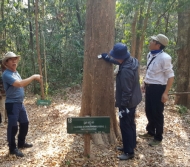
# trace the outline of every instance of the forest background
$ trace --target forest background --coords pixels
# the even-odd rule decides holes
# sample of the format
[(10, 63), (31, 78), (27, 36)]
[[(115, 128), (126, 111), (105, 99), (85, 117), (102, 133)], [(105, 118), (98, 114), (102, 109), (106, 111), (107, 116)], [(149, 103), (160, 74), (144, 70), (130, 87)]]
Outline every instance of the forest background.
[[(40, 61), (44, 78), (44, 87), (46, 98), (50, 95), (56, 94), (62, 90), (64, 96), (64, 88), (69, 87), (73, 87), (77, 85), (81, 85), (83, 77), (84, 44), (86, 9), (86, 0), (43, 0), (38, 3), (38, 20), (36, 28), (35, 21), (36, 14), (35, 11), (35, 0), (1, 0), (0, 13), (0, 54), (1, 56), (8, 51), (12, 51), (22, 56), (18, 69), (23, 79), (35, 73), (39, 73), (39, 66), (36, 42), (36, 36), (39, 35)], [(170, 40), (169, 45), (166, 50), (172, 57), (176, 76), (174, 86), (172, 91), (176, 92), (186, 92), (190, 91), (189, 76), (190, 72), (189, 63), (190, 44), (189, 40), (190, 34), (190, 5), (188, 0), (116, 0), (115, 32), (115, 39), (114, 43), (121, 42), (125, 43), (128, 47), (131, 55), (139, 59), (141, 65), (146, 65), (146, 56), (148, 52), (148, 45), (150, 36), (161, 33), (166, 35)], [(180, 98), (176, 98), (176, 103), (189, 107), (188, 101), (190, 97), (188, 94), (182, 94)], [(33, 83), (28, 89), (35, 94), (40, 94), (40, 88), (38, 84)], [(99, 4), (103, 1), (99, 0)]]
[[(0, 166), (76, 166), (77, 163), (83, 166), (117, 166), (157, 166), (185, 166), (189, 166), (190, 159), (189, 152), (189, 128), (190, 116), (185, 107), (190, 108), (190, 94), (190, 68), (189, 64), (190, 60), (190, 0), (184, 0), (67, 0), (0, 0), (0, 54), (1, 56), (8, 51), (12, 51), (21, 56), (21, 60), (19, 63), (18, 70), (22, 78), (26, 78), (35, 73), (42, 73), (44, 79), (43, 86), (35, 81), (26, 88), (26, 95), (25, 102), (30, 118), (30, 132), (28, 136), (28, 140), (33, 142), (34, 146), (31, 150), (24, 150), (26, 157), (22, 159), (17, 159), (8, 155), (8, 150), (6, 140), (6, 124), (1, 126), (0, 145)], [(166, 121), (164, 131), (164, 140), (161, 147), (155, 148), (151, 148), (147, 145), (147, 141), (141, 140), (137, 137), (138, 143), (135, 154), (135, 159), (126, 164), (125, 162), (118, 162), (115, 146), (120, 145), (118, 124), (114, 106), (114, 87), (113, 66), (103, 61), (97, 59), (97, 55), (103, 52), (108, 52), (112, 48), (114, 43), (121, 42), (126, 44), (132, 56), (136, 57), (140, 62), (142, 68), (140, 68), (141, 80), (145, 72), (146, 58), (150, 36), (159, 34), (160, 33), (164, 34), (170, 39), (169, 44), (165, 51), (172, 57), (175, 73), (175, 82), (171, 91), (173, 95), (166, 105), (165, 112)], [(82, 155), (85, 144), (81, 135), (73, 135), (67, 134), (66, 127), (66, 121), (68, 117), (80, 115), (103, 116), (110, 116), (110, 134), (96, 134), (91, 136), (91, 154), (92, 160), (85, 159)], [(144, 112), (144, 100), (137, 108), (137, 133), (141, 133), (145, 131), (146, 118)], [(38, 106), (35, 104), (36, 98), (40, 98), (42, 87), (44, 90), (46, 99), (52, 100), (51, 106)], [(181, 112), (176, 112), (176, 105), (174, 105), (172, 97), (175, 97), (175, 104), (178, 104)]]

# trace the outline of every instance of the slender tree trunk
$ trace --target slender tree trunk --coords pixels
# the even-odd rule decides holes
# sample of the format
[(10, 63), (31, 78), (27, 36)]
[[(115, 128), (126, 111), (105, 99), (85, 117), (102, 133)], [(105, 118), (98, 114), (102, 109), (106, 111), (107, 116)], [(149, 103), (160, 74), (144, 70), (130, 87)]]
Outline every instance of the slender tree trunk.
[(131, 50), (130, 48), (131, 55), (135, 57), (136, 43), (136, 34), (137, 36), (136, 31), (136, 27), (138, 18), (139, 10), (136, 10), (136, 11), (133, 18), (131, 29), (132, 38), (131, 41)]
[(78, 22), (80, 29), (80, 30), (84, 29), (82, 27), (82, 23), (80, 13), (79, 5), (77, 1), (76, 2), (76, 14)]
[[(0, 6), (0, 20), (2, 20), (3, 22), (4, 18), (4, 0), (2, 0)], [(7, 44), (6, 43), (6, 40), (5, 42), (6, 36), (6, 29), (2, 30), (2, 32), (0, 34), (0, 40), (2, 44)], [(1, 46), (0, 47), (0, 53), (1, 53), (5, 52), (5, 48), (3, 45)]]
[[(44, 74), (44, 78), (45, 84), (44, 82), (45, 88), (45, 94), (47, 97), (48, 93), (48, 87), (47, 78), (47, 74), (46, 63), (47, 65), (46, 56), (46, 50), (45, 43), (46, 45), (44, 30), (43, 32), (43, 27), (41, 26), (42, 27), (41, 30), (42, 28), (41, 33), (41, 38), (42, 44), (41, 49), (42, 47), (43, 62), (44, 66), (43, 70), (44, 68), (43, 72)], [(42, 0), (42, 16), (43, 20), (46, 20), (45, 19), (45, 4), (44, 0)], [(45, 21), (44, 21), (44, 25), (45, 25)]]
[(138, 57), (139, 62), (140, 62), (143, 49), (144, 40), (145, 36), (146, 28), (147, 28), (148, 20), (151, 8), (151, 7), (153, 0), (150, 0), (148, 4), (148, 6), (145, 18), (144, 18), (142, 31), (140, 41), (139, 53), (138, 51), (139, 54)]
[(0, 12), (1, 10), (0, 14), (1, 12), (1, 17), (3, 21), (4, 17), (4, 0), (2, 0), (1, 3)]
[[(136, 36), (136, 40), (135, 51), (134, 57), (136, 57), (139, 61), (141, 60), (141, 56), (143, 51), (143, 47), (145, 35), (146, 30), (148, 22), (149, 14), (150, 14), (151, 6), (153, 2), (153, 0), (150, 0), (147, 7), (146, 13), (145, 17), (143, 14), (145, 9), (145, 1), (143, 0), (140, 5), (140, 10), (139, 14), (138, 25), (136, 31), (138, 32)], [(134, 43), (133, 44), (134, 46)]]
[[(32, 21), (31, 22), (32, 18), (32, 12), (34, 11), (31, 11), (31, 4), (30, 6), (31, 0), (28, 0), (28, 14), (30, 19), (29, 20), (29, 27), (30, 35), (29, 48), (31, 51), (31, 58), (32, 68), (34, 75), (36, 72), (35, 62), (34, 47), (34, 39), (33, 41), (34, 36), (33, 32)], [(34, 82), (32, 83), (33, 89), (34, 94), (35, 94), (37, 93), (36, 82)]]
[[(42, 67), (41, 63), (40, 50), (39, 40), (38, 31), (38, 0), (36, 0), (35, 5), (35, 18), (36, 32), (36, 46), (38, 58), (39, 72), (41, 76), (43, 76), (42, 73)], [(44, 93), (44, 89), (43, 82), (44, 81), (40, 82), (41, 94), (41, 98), (44, 99), (45, 99)]]
[[(179, 92), (189, 92), (190, 90), (190, 68), (189, 64), (190, 60), (190, 36), (190, 6), (186, 6), (185, 9), (179, 11), (178, 14), (178, 40), (177, 44), (179, 49), (177, 51), (178, 57), (177, 66), (177, 70), (176, 77), (177, 87), (176, 91)], [(190, 99), (190, 95), (188, 94), (182, 94), (184, 95), (180, 95), (176, 96), (175, 103), (179, 105), (183, 105), (189, 108), (190, 108), (190, 102), (189, 104)]]
[(47, 64), (46, 57), (45, 42), (45, 38), (43, 30), (42, 32), (42, 36), (43, 46), (43, 50), (44, 64), (44, 74), (45, 88), (45, 94), (47, 97), (48, 93), (48, 84), (47, 79), (48, 81), (47, 77), (47, 73), (46, 64)]
[(115, 12), (115, 0), (110, 1), (110, 0), (99, 1), (91, 0), (87, 0), (86, 24), (85, 35), (85, 42), (84, 65), (82, 100), (80, 116), (86, 116), (84, 115), (95, 116), (110, 116), (111, 126), (110, 135), (102, 135), (100, 134), (91, 136), (96, 144), (116, 143), (116, 136), (119, 134), (114, 106), (114, 88), (113, 65), (108, 63), (101, 59), (99, 60), (96, 56), (102, 53), (109, 52), (113, 46), (114, 42), (114, 34)]
[(138, 59), (139, 59), (140, 56), (138, 55), (140, 55), (139, 50), (140, 46), (140, 42), (142, 33), (143, 21), (144, 17), (143, 19), (143, 14), (144, 8), (145, 0), (143, 0), (140, 5), (140, 9), (138, 22), (137, 29), (138, 32), (136, 38), (136, 48), (134, 57)]

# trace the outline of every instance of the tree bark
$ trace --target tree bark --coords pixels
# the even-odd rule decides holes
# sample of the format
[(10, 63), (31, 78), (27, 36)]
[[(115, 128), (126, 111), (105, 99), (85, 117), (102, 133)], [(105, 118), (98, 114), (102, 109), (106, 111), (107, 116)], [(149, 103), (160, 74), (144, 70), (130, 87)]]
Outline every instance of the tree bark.
[(108, 0), (100, 1), (88, 0), (87, 3), (86, 21), (85, 36), (85, 42), (84, 65), (83, 83), (82, 90), (82, 100), (80, 116), (87, 116), (85, 115), (94, 116), (110, 116), (110, 127), (111, 127), (109, 135), (104, 135), (100, 134), (92, 135), (92, 138), (96, 144), (116, 143), (116, 138), (119, 134), (114, 105), (114, 86), (113, 65), (102, 60), (97, 58), (97, 55), (107, 52), (108, 53), (112, 48), (114, 43), (114, 39), (115, 9), (115, 0)]
[[(0, 54), (4, 53), (5, 52), (6, 38), (6, 29), (4, 26), (4, 31), (3, 29), (0, 33)], [(0, 20), (4, 21), (4, 0), (2, 0), (0, 6)]]
[[(136, 32), (138, 32), (136, 36), (136, 40), (133, 39), (132, 41), (136, 41), (135, 48), (135, 53), (133, 49), (134, 56), (133, 54), (133, 56), (137, 58), (140, 62), (141, 58), (142, 52), (144, 42), (145, 34), (148, 22), (149, 15), (151, 10), (151, 5), (152, 7), (153, 0), (150, 0), (148, 4), (147, 9), (145, 16), (144, 15), (145, 5), (145, 1), (141, 1), (139, 8), (139, 14), (138, 23), (137, 27)], [(133, 44), (134, 46), (134, 43)]]
[(136, 34), (137, 36), (136, 32), (137, 20), (138, 20), (139, 10), (136, 10), (135, 12), (131, 26), (131, 32), (132, 36), (131, 43), (131, 47), (130, 52), (131, 50), (131, 55), (135, 57), (136, 43)]
[(139, 9), (139, 15), (137, 27), (137, 32), (138, 32), (136, 36), (136, 48), (134, 57), (138, 59), (139, 60), (140, 55), (139, 51), (140, 51), (139, 47), (140, 49), (140, 42), (142, 33), (143, 21), (144, 17), (143, 19), (143, 15), (145, 0), (144, 0), (142, 1), (141, 1)]
[(82, 23), (80, 13), (79, 5), (77, 1), (76, 2), (76, 14), (79, 26), (80, 30), (84, 30), (82, 28)]
[[(36, 46), (38, 58), (39, 72), (42, 77), (42, 67), (41, 63), (40, 48), (39, 43), (38, 28), (38, 0), (36, 0), (35, 5), (35, 18), (36, 32)], [(44, 91), (43, 80), (41, 83), (40, 81), (41, 95), (42, 100), (46, 99), (45, 98)]]
[[(28, 0), (28, 14), (30, 19), (29, 20), (29, 25), (30, 37), (29, 44), (29, 48), (31, 51), (31, 60), (33, 73), (36, 73), (35, 61), (34, 50), (34, 42), (33, 38), (34, 38), (33, 30), (32, 21), (31, 22), (32, 18), (32, 13), (30, 13), (34, 11), (32, 9), (31, 11), (30, 1), (32, 0)], [(32, 82), (33, 90), (35, 91), (33, 91), (35, 95), (37, 93), (36, 82)]]
[[(179, 11), (178, 14), (178, 37), (177, 48), (178, 48), (177, 52), (178, 56), (177, 67), (176, 79), (177, 85), (176, 91), (179, 92), (189, 92), (190, 90), (190, 68), (189, 64), (190, 60), (190, 37), (189, 39), (190, 33), (190, 6), (186, 6), (185, 9)], [(180, 95), (176, 96), (175, 103), (175, 104), (187, 106), (185, 107), (190, 108), (190, 102), (189, 104), (190, 99), (190, 95), (188, 94), (182, 94), (184, 95)]]
[(140, 47), (138, 49), (140, 50), (138, 51), (139, 55), (137, 57), (140, 63), (141, 59), (141, 56), (142, 54), (144, 41), (145, 37), (145, 33), (147, 28), (148, 20), (150, 14), (151, 8), (151, 6), (153, 2), (153, 0), (150, 0), (148, 4), (147, 10), (145, 18), (143, 22), (143, 26), (140, 40)]

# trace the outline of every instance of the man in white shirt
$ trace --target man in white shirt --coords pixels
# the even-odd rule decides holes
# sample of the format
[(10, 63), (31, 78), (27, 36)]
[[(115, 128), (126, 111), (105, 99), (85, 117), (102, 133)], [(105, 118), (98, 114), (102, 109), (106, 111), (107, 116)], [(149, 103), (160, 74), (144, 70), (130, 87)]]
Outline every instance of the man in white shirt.
[(163, 114), (164, 108), (164, 104), (168, 99), (168, 93), (173, 83), (174, 79), (174, 72), (172, 68), (173, 68), (171, 61), (171, 56), (162, 50), (167, 46), (169, 41), (167, 37), (166, 36), (162, 34), (158, 34), (157, 36), (151, 36), (151, 40), (149, 44), (149, 49), (150, 51), (147, 56), (147, 69), (144, 81), (144, 85), (142, 87), (142, 91), (146, 92), (145, 93), (145, 108), (146, 114), (148, 121), (148, 123), (146, 127), (147, 133), (143, 134), (144, 135), (139, 135), (140, 138), (146, 139), (150, 138), (154, 139), (148, 144), (151, 146), (156, 146), (160, 144), (163, 138), (164, 115)]

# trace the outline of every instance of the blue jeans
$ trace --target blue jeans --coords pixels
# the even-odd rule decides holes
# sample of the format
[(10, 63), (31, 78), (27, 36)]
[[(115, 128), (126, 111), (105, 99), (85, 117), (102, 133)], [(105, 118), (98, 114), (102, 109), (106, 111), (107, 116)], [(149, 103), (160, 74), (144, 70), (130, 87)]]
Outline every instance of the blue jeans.
[(19, 129), (18, 142), (18, 146), (22, 147), (25, 143), (25, 138), (28, 132), (28, 125), (29, 123), (27, 113), (25, 108), (23, 104), (24, 103), (5, 103), (5, 107), (7, 112), (8, 119), (7, 136), (7, 138), (10, 152), (16, 148), (15, 137), (18, 131), (18, 121), (19, 123)]

